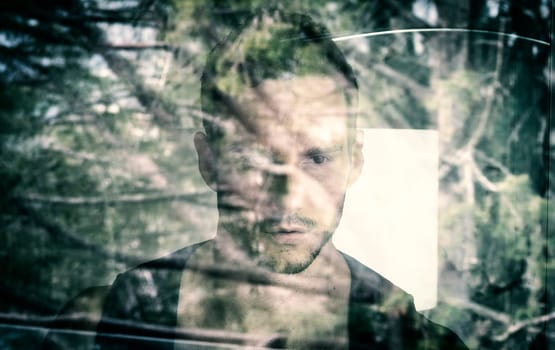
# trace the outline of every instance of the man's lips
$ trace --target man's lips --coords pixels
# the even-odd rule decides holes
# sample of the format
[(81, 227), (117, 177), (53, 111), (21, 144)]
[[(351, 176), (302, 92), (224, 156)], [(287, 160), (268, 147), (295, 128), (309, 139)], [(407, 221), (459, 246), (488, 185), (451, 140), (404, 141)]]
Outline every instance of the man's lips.
[(259, 229), (261, 232), (278, 235), (283, 234), (299, 234), (306, 233), (308, 230), (307, 226), (303, 224), (300, 220), (296, 219), (268, 219), (264, 220), (259, 223)]
[(278, 244), (293, 245), (297, 244), (306, 240), (308, 231), (307, 227), (295, 225), (293, 226), (287, 225), (277, 225), (273, 226), (267, 227), (262, 231), (269, 235), (272, 240)]
[(287, 215), (287, 216), (272, 218), (268, 218), (259, 222), (258, 224), (258, 228), (261, 232), (273, 234), (304, 234), (310, 231), (315, 225), (313, 221), (307, 218), (295, 215)]
[(275, 227), (270, 227), (266, 229), (266, 232), (273, 234), (279, 235), (296, 234), (303, 234), (307, 232), (307, 228), (300, 226), (277, 226)]

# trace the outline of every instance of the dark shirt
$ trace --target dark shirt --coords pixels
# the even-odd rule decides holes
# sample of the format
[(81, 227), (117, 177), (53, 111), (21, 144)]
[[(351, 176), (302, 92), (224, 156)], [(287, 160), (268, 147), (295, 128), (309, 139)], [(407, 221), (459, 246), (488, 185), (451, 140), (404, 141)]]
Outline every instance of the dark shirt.
[[(187, 260), (204, 242), (180, 250), (166, 257), (143, 264), (118, 276), (111, 287), (104, 305), (102, 318), (98, 326), (96, 343), (98, 349), (133, 349), (138, 348), (173, 349), (174, 341), (180, 339), (199, 342), (236, 344), (241, 345), (248, 341), (248, 334), (243, 337), (229, 333), (181, 329), (176, 327), (179, 296), (182, 273), (187, 267)], [(348, 325), (349, 349), (389, 349), (393, 350), (412, 349), (466, 349), (466, 347), (453, 332), (430, 321), (415, 310), (412, 297), (375, 272), (348, 255), (343, 254), (351, 273), (351, 286), (349, 300)], [(276, 338), (265, 346), (279, 348), (285, 345), (284, 339)], [(321, 344), (315, 343), (309, 347), (317, 349), (333, 348), (333, 344)]]

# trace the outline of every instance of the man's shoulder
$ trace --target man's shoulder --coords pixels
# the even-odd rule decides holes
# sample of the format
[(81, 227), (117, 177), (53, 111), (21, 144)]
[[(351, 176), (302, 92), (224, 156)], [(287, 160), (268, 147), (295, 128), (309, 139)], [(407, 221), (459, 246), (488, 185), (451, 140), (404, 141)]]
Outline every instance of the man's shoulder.
[(211, 241), (203, 241), (182, 248), (166, 255), (140, 264), (124, 272), (120, 273), (112, 284), (112, 288), (117, 287), (124, 280), (127, 284), (130, 281), (142, 282), (148, 284), (156, 282), (160, 282), (159, 279), (164, 279), (173, 277), (173, 275), (180, 275), (185, 268), (188, 260), (195, 251), (202, 246)]
[(383, 303), (384, 299), (390, 295), (394, 294), (408, 298), (412, 303), (412, 297), (407, 293), (386, 278), (369, 267), (360, 262), (353, 257), (343, 252), (341, 252), (349, 268), (351, 276), (351, 293), (350, 297), (352, 301), (370, 303)]
[(176, 306), (182, 272), (185, 267), (189, 258), (197, 249), (209, 241), (204, 241), (186, 247), (162, 257), (143, 263), (120, 274), (111, 285), (104, 307), (104, 314), (120, 318), (130, 318), (143, 320), (159, 317), (163, 314), (169, 317)]
[(374, 344), (375, 348), (392, 349), (453, 349), (462, 350), (467, 348), (455, 333), (450, 330), (431, 321), (415, 309), (412, 296), (378, 273), (347, 254), (342, 253), (349, 267), (351, 274), (350, 316), (351, 348), (356, 349), (367, 349), (369, 344)]
[(119, 274), (112, 284), (112, 289), (120, 286), (122, 282), (130, 283), (130, 282), (142, 284), (150, 284), (156, 282), (160, 282), (160, 280), (169, 279), (181, 274), (186, 265), (189, 258), (198, 248), (209, 242), (210, 241), (204, 241), (184, 247), (161, 257), (142, 263)]
[(189, 245), (166, 255), (143, 263), (123, 273), (126, 274), (133, 274), (139, 271), (149, 270), (152, 271), (161, 271), (165, 270), (169, 271), (176, 270), (182, 270), (185, 266), (189, 258), (197, 249), (211, 241), (212, 240), (208, 240)]

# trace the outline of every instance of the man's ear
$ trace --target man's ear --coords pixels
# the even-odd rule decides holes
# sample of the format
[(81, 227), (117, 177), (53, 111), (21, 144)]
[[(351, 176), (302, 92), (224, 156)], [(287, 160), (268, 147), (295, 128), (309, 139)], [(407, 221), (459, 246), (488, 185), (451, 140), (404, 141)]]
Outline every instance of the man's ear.
[(205, 182), (213, 191), (217, 191), (217, 177), (216, 160), (212, 149), (208, 143), (207, 138), (205, 134), (201, 132), (197, 132), (194, 136), (194, 143), (195, 147), (198, 157), (198, 165), (200, 173), (202, 177)]
[(348, 186), (351, 186), (359, 177), (362, 171), (364, 163), (364, 157), (362, 152), (363, 142), (363, 131), (357, 129), (354, 142), (351, 148), (351, 165), (350, 169), (348, 182)]

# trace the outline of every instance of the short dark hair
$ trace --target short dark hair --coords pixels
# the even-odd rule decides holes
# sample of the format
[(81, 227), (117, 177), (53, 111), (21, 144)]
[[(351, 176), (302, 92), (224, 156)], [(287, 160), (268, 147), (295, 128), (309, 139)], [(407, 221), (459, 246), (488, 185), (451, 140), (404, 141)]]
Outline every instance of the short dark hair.
[[(232, 31), (226, 40), (215, 47), (208, 55), (201, 80), (201, 104), (203, 112), (212, 116), (237, 114), (232, 95), (240, 93), (242, 88), (255, 87), (266, 79), (278, 79), (311, 74), (335, 75), (345, 83), (344, 93), (348, 103), (354, 103), (358, 89), (358, 85), (354, 72), (341, 51), (333, 41), (330, 32), (322, 25), (315, 22), (307, 15), (296, 13), (287, 13), (277, 10), (271, 12), (263, 11), (250, 15), (241, 29)], [(210, 141), (221, 137), (223, 132), (216, 122), (210, 118), (203, 118), (203, 125)]]

